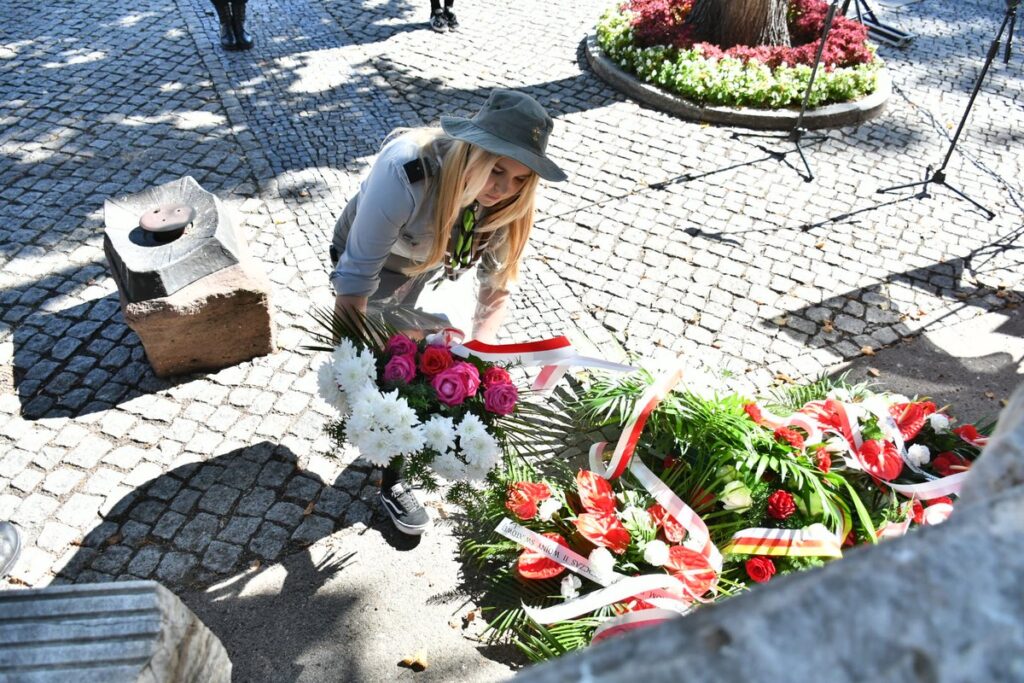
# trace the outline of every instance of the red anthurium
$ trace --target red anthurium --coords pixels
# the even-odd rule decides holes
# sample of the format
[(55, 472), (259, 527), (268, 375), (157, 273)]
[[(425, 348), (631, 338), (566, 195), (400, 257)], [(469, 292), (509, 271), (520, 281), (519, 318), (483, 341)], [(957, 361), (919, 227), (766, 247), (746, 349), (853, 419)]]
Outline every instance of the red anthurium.
[(761, 425), (763, 418), (760, 408), (754, 403), (747, 403), (742, 407), (750, 419), (757, 424)]
[(631, 538), (629, 532), (613, 514), (589, 513), (583, 513), (578, 516), (575, 522), (578, 531), (588, 540), (595, 544), (606, 548), (613, 553), (620, 554), (624, 553), (629, 546)]
[(988, 438), (980, 434), (974, 425), (968, 424), (963, 425), (963, 426), (953, 429), (953, 433), (960, 437), (964, 441), (971, 445), (981, 448), (987, 444)]
[(966, 471), (970, 468), (970, 461), (952, 452), (944, 452), (932, 459), (931, 466), (938, 474), (944, 477)]
[[(559, 575), (565, 571), (565, 567), (542, 554), (525, 548), (518, 558), (517, 568), (520, 575), (525, 579), (538, 580), (553, 578)], [(569, 547), (567, 542), (557, 533), (551, 532), (542, 535), (558, 542), (562, 546)]]
[(904, 440), (909, 440), (914, 438), (920, 431), (924, 424), (928, 414), (924, 403), (919, 402), (917, 403), (900, 403), (894, 404), (889, 407), (889, 412), (895, 421)]
[(665, 566), (673, 576), (682, 582), (693, 597), (699, 597), (708, 591), (713, 584), (717, 574), (709, 561), (704, 555), (683, 546), (677, 546), (669, 547), (669, 561)]
[(886, 481), (896, 478), (902, 470), (903, 462), (894, 444), (877, 440), (868, 440), (863, 443), (858, 453), (859, 459), (866, 472), (879, 479)]
[(647, 510), (655, 522), (664, 532), (666, 539), (671, 543), (681, 543), (685, 537), (686, 531), (679, 522), (674, 519), (661, 504), (656, 503)]
[(581, 502), (587, 512), (613, 514), (616, 508), (615, 499), (611, 486), (607, 480), (591, 471), (581, 469), (576, 476), (576, 482)]
[(542, 482), (524, 482), (515, 483), (509, 486), (508, 498), (505, 504), (507, 509), (521, 519), (526, 520), (533, 519), (537, 513), (537, 503), (550, 497), (552, 493), (548, 485)]

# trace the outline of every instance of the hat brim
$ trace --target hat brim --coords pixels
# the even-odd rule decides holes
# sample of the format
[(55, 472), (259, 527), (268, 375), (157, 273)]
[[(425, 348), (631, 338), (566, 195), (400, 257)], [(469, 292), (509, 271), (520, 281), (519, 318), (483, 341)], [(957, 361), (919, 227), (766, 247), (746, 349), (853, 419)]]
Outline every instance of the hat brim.
[(481, 128), (470, 119), (452, 116), (440, 116), (441, 126), (445, 133), (452, 137), (475, 145), (500, 156), (511, 158), (527, 166), (545, 180), (557, 182), (565, 181), (568, 177), (557, 165), (545, 156), (536, 154), (520, 146), (505, 140)]

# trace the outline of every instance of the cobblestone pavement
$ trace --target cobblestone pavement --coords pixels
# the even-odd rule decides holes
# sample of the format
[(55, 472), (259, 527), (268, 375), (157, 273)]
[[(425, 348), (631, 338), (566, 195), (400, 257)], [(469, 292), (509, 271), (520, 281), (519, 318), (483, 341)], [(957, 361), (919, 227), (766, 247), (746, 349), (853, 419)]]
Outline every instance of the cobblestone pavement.
[[(546, 103), (557, 119), (551, 154), (570, 172), (570, 182), (544, 188), (533, 249), (507, 338), (522, 339), (563, 332), (608, 354), (685, 354), (745, 387), (766, 388), (777, 376), (812, 377), (871, 348), (1020, 303), (1022, 287), (1021, 55), (992, 69), (948, 173), (949, 182), (997, 212), (992, 221), (939, 185), (928, 199), (874, 191), (919, 178), (941, 159), (1003, 10), (997, 0), (910, 3), (884, 17), (918, 36), (907, 50), (881, 48), (897, 88), (885, 116), (808, 148), (816, 178), (804, 183), (791, 153), (781, 162), (770, 153), (786, 143), (734, 137), (732, 130), (694, 124), (639, 106), (605, 85), (582, 63), (581, 44), (606, 2), (518, 2), (505, 7), (460, 1), (461, 33), (437, 36), (426, 28), (424, 2), (332, 0), (253, 0), (248, 13), (258, 47), (249, 53), (221, 52), (212, 7), (204, 0), (118, 0), (51, 4), (14, 0), (5, 4), (0, 52), (0, 517), (20, 524), (28, 542), (10, 585), (152, 577), (174, 588), (205, 586), (259, 563), (271, 563), (326, 536), (384, 528), (369, 470), (347, 454), (331, 454), (322, 428), (330, 413), (316, 396), (316, 359), (304, 352), (311, 305), (329, 303), (324, 248), (328, 231), (384, 136), (392, 127), (433, 123), (441, 112), (471, 114), (493, 86), (520, 88)], [(102, 205), (105, 198), (187, 175), (224, 200), (248, 231), (250, 246), (272, 280), (281, 352), (214, 373), (163, 380), (152, 375), (139, 340), (124, 324), (102, 251)]]

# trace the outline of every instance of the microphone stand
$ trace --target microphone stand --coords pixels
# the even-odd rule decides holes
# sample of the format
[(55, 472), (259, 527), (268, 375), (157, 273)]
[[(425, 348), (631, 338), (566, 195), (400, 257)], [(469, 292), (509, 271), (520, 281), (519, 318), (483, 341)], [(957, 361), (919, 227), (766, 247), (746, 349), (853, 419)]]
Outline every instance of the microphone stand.
[(985, 213), (990, 221), (995, 217), (995, 213), (959, 189), (947, 183), (946, 169), (956, 147), (981, 87), (991, 65), (999, 51), (999, 47), (1004, 33), (1009, 28), (1008, 38), (1004, 55), (1004, 63), (1009, 63), (1012, 40), (1019, 0), (1007, 0), (1007, 10), (999, 29), (990, 47), (981, 70), (974, 84), (972, 91), (957, 128), (939, 168), (932, 172), (932, 166), (927, 167), (925, 180), (878, 189), (877, 193), (887, 193), (909, 188), (921, 187), (921, 191), (915, 196), (919, 198), (929, 197), (928, 189), (931, 184), (942, 185), (964, 200), (970, 203)]
[[(811, 182), (814, 177), (811, 167), (803, 151), (802, 144), (804, 136), (808, 134), (808, 130), (803, 127), (803, 122), (808, 106), (813, 86), (824, 48), (838, 8), (839, 0), (833, 0), (830, 4), (817, 48), (815, 58), (796, 122), (793, 128), (781, 136), (792, 142), (807, 172), (807, 176), (801, 175), (806, 182)], [(734, 132), (731, 136), (735, 139), (742, 137), (777, 138), (780, 136), (772, 134), (742, 133)], [(817, 134), (808, 137), (813, 141), (821, 141), (828, 138), (828, 134)], [(769, 152), (776, 158), (783, 159), (787, 152)]]

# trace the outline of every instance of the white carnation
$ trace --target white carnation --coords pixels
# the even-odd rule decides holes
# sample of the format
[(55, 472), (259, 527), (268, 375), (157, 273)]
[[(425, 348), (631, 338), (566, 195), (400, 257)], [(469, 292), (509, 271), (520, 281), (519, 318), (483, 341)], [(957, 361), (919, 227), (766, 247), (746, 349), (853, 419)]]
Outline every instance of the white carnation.
[(561, 502), (553, 496), (541, 502), (538, 508), (538, 517), (541, 521), (548, 522), (552, 520), (553, 514), (561, 509)]
[(705, 544), (692, 534), (688, 534), (682, 545), (686, 548), (698, 553), (702, 553)]
[(570, 573), (563, 578), (560, 585), (560, 594), (568, 601), (579, 596), (579, 588), (582, 588), (582, 581), (574, 574)]
[(423, 433), (424, 437), (425, 445), (439, 453), (444, 453), (450, 449), (453, 449), (455, 444), (455, 431), (453, 419), (439, 415), (433, 415), (424, 425)]
[(615, 559), (609, 550), (603, 547), (596, 547), (590, 554), (588, 558), (591, 569), (599, 583), (606, 584), (610, 583), (614, 578)]
[(918, 467), (930, 463), (930, 451), (928, 447), (924, 445), (916, 444), (911, 446), (907, 450), (907, 458), (910, 463)]
[(930, 426), (937, 435), (948, 431), (950, 423), (949, 418), (945, 415), (941, 413), (932, 413), (929, 417)]
[(667, 544), (660, 540), (655, 539), (647, 543), (644, 548), (643, 554), (643, 558), (645, 562), (654, 566), (663, 566), (669, 561), (669, 548)]
[(650, 513), (646, 509), (631, 505), (619, 512), (619, 517), (623, 523), (636, 528), (653, 528), (653, 525)]

